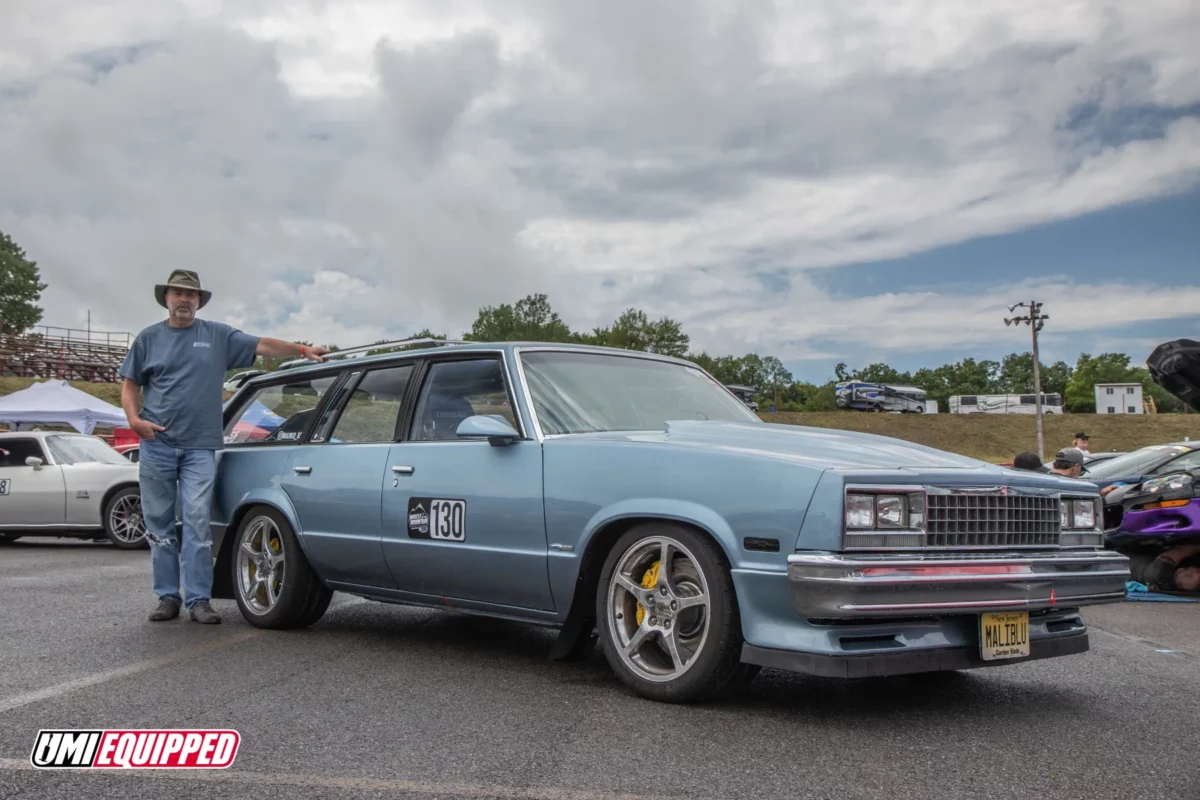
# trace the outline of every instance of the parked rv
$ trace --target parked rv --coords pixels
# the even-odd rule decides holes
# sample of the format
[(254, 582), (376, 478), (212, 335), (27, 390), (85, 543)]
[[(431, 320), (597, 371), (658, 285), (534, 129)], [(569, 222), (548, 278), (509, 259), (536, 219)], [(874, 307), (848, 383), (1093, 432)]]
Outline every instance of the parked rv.
[(847, 381), (836, 384), (835, 389), (836, 397), (835, 401), (838, 408), (855, 410), (924, 413), (926, 409), (926, 391), (918, 387), (880, 384), (859, 381)]
[[(949, 398), (949, 413), (1035, 414), (1036, 410), (1036, 394), (1002, 394), (956, 395)], [(1042, 393), (1042, 409), (1044, 414), (1064, 414), (1062, 395), (1057, 393)]]

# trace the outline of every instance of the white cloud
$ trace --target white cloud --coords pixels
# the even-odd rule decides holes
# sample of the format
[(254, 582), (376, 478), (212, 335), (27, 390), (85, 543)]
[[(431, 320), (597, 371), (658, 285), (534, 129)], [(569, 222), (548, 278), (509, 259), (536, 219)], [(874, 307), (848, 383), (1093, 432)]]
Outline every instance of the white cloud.
[[(883, 342), (894, 349), (944, 348), (948, 329), (963, 346), (995, 340), (996, 298), (892, 294), (844, 302), (820, 292), (805, 272), (888, 258), (1192, 188), (1200, 181), (1200, 120), (1184, 115), (1159, 132), (1130, 123), (1146, 112), (1168, 120), (1200, 101), (1200, 9), (1187, 2), (939, 2), (923, 0), (789, 4), (773, 2), (526, 0), (498, 5), (480, 0), (250, 0), (235, 5), (214, 0), (8, 0), (0, 51), (0, 225), (42, 264), (48, 324), (80, 325), (90, 308), (94, 325), (131, 330), (159, 317), (148, 287), (177, 265), (197, 269), (218, 296), (210, 311), (265, 333), (349, 344), (429, 327), (459, 334), (480, 308), (542, 290), (577, 328), (604, 323), (629, 304), (683, 319), (696, 344), (719, 352), (770, 348), (790, 358), (825, 358), (837, 347)], [(1197, 287), (1093, 286), (1051, 281), (1034, 289), (1063, 308), (1115, 302), (1103, 316), (1058, 311), (1057, 331), (1175, 317)], [(792, 289), (772, 293), (756, 274), (786, 277)]]

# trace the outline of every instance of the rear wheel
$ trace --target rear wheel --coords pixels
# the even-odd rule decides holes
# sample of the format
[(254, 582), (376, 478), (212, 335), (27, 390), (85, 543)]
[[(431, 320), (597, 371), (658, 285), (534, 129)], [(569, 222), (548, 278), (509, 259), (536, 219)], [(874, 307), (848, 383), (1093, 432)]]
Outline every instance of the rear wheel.
[(121, 549), (131, 550), (148, 548), (148, 544), (139, 488), (131, 486), (120, 489), (109, 500), (104, 509), (104, 532), (109, 541), (115, 546)]
[(238, 529), (233, 543), (234, 555), (232, 561), (234, 594), (242, 614), (250, 624), (263, 628), (286, 629), (307, 627), (318, 621), (328, 608), (334, 592), (323, 584), (306, 560), (291, 526), (279, 511), (268, 507), (256, 507), (247, 513)]
[(643, 697), (670, 702), (691, 702), (712, 697), (758, 672), (739, 665), (742, 641), (739, 612), (732, 582), (722, 551), (707, 537), (687, 527), (669, 523), (650, 523), (633, 528), (619, 539), (605, 562), (596, 599), (601, 643), (608, 662), (622, 681)]

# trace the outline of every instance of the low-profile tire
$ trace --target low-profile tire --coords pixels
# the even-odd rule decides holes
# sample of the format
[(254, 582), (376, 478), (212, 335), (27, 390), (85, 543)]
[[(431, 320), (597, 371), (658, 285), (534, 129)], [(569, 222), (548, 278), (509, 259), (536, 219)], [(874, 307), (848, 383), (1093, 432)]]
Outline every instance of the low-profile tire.
[[(695, 702), (719, 696), (751, 671), (741, 667), (742, 632), (735, 591), (724, 554), (710, 538), (686, 526), (665, 522), (639, 524), (621, 536), (607, 557), (601, 573), (596, 600), (600, 644), (611, 668), (631, 690), (648, 699), (678, 703)], [(655, 568), (655, 564), (670, 564), (670, 569)]]
[(260, 506), (249, 509), (234, 535), (231, 563), (233, 593), (242, 615), (250, 624), (260, 628), (291, 629), (308, 627), (320, 619), (329, 606), (333, 593), (320, 579), (307, 561), (292, 528), (283, 515), (274, 508)]
[(117, 491), (108, 500), (103, 509), (103, 527), (105, 536), (109, 542), (119, 549), (128, 550), (149, 549), (141, 503), (140, 489), (136, 486), (128, 486)]

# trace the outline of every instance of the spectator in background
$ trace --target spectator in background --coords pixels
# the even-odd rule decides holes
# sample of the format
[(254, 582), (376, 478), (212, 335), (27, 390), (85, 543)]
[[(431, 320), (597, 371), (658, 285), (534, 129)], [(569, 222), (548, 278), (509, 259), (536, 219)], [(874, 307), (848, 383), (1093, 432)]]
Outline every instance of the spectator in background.
[(1072, 478), (1081, 478), (1084, 462), (1084, 454), (1080, 449), (1073, 447), (1068, 447), (1057, 452), (1050, 472)]
[(1017, 454), (1014, 459), (1013, 464), (1013, 468), (1023, 470), (1045, 473), (1051, 472), (1042, 462), (1039, 456), (1035, 453), (1028, 451)]
[(1085, 456), (1089, 454), (1089, 436), (1084, 432), (1080, 432), (1075, 435), (1073, 443), (1073, 447), (1080, 450)]

